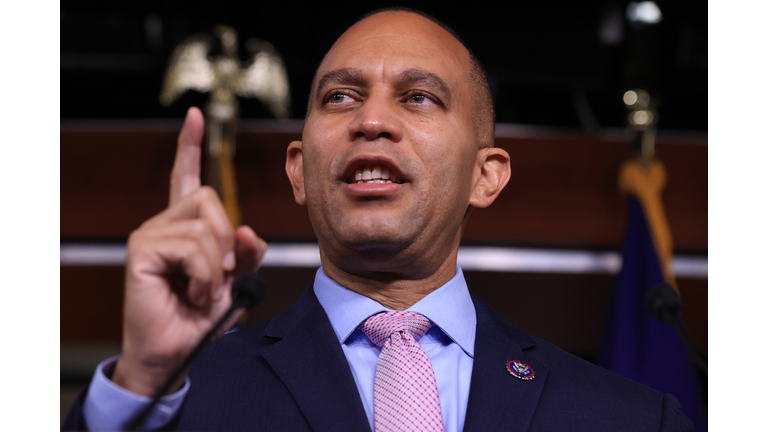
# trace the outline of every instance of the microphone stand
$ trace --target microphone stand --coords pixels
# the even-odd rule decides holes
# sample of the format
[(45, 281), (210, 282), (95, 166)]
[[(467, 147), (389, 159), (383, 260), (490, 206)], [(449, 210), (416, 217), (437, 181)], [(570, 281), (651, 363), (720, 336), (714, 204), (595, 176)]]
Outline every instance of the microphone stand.
[(677, 292), (671, 286), (666, 283), (660, 283), (651, 288), (648, 292), (646, 297), (648, 309), (653, 316), (663, 323), (672, 325), (684, 345), (696, 368), (700, 386), (700, 391), (706, 405), (708, 398), (708, 363), (707, 356), (702, 353), (696, 345), (687, 328), (683, 320), (682, 313), (682, 302)]

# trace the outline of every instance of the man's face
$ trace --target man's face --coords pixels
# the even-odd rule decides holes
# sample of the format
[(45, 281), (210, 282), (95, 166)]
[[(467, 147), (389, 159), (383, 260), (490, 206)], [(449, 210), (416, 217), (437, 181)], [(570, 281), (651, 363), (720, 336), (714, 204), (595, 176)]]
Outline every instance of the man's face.
[[(389, 12), (372, 16), (349, 29), (336, 43), (320, 65), (311, 97), (311, 108), (304, 127), (301, 154), (303, 169), (303, 190), (297, 194), (297, 202), (307, 201), (310, 217), (324, 254), (340, 267), (351, 266), (351, 270), (390, 271), (395, 267), (425, 259), (444, 260), (458, 244), (462, 223), (469, 205), (478, 151), (472, 120), (473, 101), (469, 91), (469, 55), (465, 48), (446, 31), (425, 18), (411, 13)], [(383, 179), (367, 182), (370, 177)]]

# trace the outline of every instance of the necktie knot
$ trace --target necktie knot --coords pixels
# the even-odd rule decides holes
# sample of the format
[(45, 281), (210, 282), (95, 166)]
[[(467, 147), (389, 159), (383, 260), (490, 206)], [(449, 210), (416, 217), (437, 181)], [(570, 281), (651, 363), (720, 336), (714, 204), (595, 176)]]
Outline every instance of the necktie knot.
[(394, 334), (400, 332), (406, 332), (413, 336), (414, 340), (418, 340), (434, 325), (429, 319), (422, 315), (414, 312), (402, 311), (394, 311), (377, 314), (370, 317), (360, 325), (360, 328), (373, 343), (380, 347)]

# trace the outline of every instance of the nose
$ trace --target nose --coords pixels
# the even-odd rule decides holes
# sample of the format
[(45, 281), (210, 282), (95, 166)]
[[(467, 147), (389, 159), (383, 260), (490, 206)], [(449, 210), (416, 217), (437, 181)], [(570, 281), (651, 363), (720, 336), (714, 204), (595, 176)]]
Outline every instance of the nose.
[(399, 142), (402, 138), (402, 123), (398, 111), (397, 101), (391, 100), (384, 95), (378, 94), (372, 94), (365, 101), (356, 113), (350, 125), (350, 139), (354, 141), (360, 138), (372, 141), (381, 138), (389, 139), (394, 142)]

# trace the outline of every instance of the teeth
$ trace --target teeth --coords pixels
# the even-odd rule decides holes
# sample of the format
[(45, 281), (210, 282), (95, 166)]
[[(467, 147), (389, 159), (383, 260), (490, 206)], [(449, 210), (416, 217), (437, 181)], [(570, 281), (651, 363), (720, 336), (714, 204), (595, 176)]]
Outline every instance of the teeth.
[(359, 183), (401, 183), (400, 179), (396, 178), (387, 167), (376, 166), (372, 167), (359, 168), (355, 171), (352, 182)]

